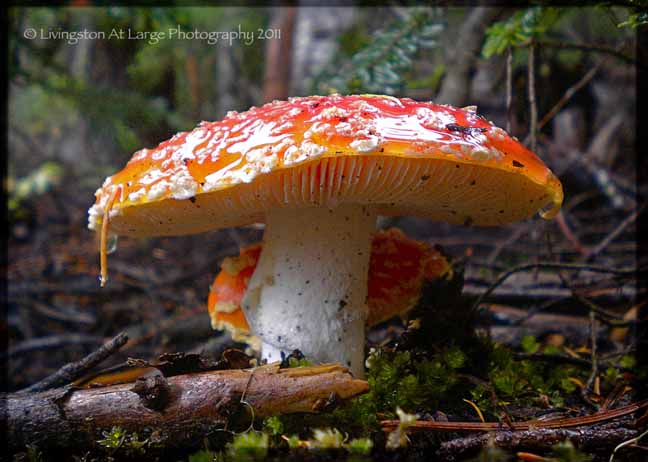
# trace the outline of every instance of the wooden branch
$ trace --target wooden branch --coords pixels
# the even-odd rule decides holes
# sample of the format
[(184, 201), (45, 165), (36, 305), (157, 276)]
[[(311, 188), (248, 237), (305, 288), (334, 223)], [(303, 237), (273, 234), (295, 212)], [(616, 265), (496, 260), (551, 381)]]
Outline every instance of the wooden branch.
[(39, 392), (65, 385), (80, 377), (102, 362), (107, 358), (119, 350), (128, 341), (128, 337), (123, 331), (108, 342), (79, 361), (67, 364), (61, 368), (54, 374), (26, 388), (23, 392)]
[(456, 439), (442, 443), (437, 455), (443, 460), (461, 460), (475, 454), (483, 447), (489, 444), (511, 451), (524, 450), (529, 450), (541, 452), (551, 450), (554, 445), (569, 439), (577, 447), (583, 450), (599, 451), (613, 448), (620, 443), (638, 435), (637, 430), (621, 427), (613, 428), (587, 427), (569, 430), (565, 429), (534, 429), (523, 431), (503, 431), (470, 436)]
[(213, 371), (181, 375), (166, 378), (160, 374), (142, 378), (134, 383), (89, 389), (66, 388), (40, 393), (20, 393), (5, 395), (0, 399), (0, 412), (7, 417), (7, 441), (11, 451), (23, 450), (28, 444), (41, 448), (73, 448), (80, 451), (95, 448), (103, 433), (117, 425), (128, 432), (137, 432), (141, 438), (151, 438), (166, 448), (199, 446), (206, 435), (227, 425), (229, 418), (241, 408), (253, 409), (251, 419), (283, 413), (318, 412), (334, 397), (336, 403), (369, 391), (367, 382), (353, 379), (348, 369), (337, 364), (330, 364), (308, 367), (281, 369), (276, 363), (256, 368)]

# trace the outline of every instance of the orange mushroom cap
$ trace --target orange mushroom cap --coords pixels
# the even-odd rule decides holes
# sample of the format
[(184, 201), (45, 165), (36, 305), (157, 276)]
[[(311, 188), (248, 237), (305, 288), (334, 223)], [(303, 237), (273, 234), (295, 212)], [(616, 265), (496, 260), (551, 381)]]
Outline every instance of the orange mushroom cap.
[[(370, 327), (398, 315), (403, 315), (414, 307), (418, 301), (424, 281), (430, 281), (452, 273), (451, 266), (442, 254), (425, 243), (408, 238), (402, 231), (393, 228), (375, 233), (372, 242), (368, 283), (368, 306), (369, 312), (366, 324)], [(213, 329), (228, 330), (235, 341), (250, 341), (250, 329), (241, 305), (250, 278), (256, 267), (262, 247), (261, 244), (255, 244), (241, 249), (238, 257), (228, 257), (224, 259), (221, 268), (210, 289), (208, 300), (208, 307)]]
[(105, 216), (110, 217), (110, 233), (117, 235), (147, 236), (188, 234), (264, 221), (265, 210), (351, 203), (367, 205), (375, 215), (414, 215), (461, 224), (497, 225), (525, 218), (542, 209), (544, 217), (551, 218), (559, 209), (563, 198), (562, 185), (538, 157), (505, 132), (477, 114), (474, 107), (460, 109), (449, 106), (379, 95), (331, 96), (305, 97), (273, 102), (241, 113), (231, 112), (220, 122), (202, 122), (194, 131), (181, 133), (153, 148), (137, 151), (123, 170), (108, 178), (96, 193), (96, 201), (89, 211), (89, 228), (99, 230)]

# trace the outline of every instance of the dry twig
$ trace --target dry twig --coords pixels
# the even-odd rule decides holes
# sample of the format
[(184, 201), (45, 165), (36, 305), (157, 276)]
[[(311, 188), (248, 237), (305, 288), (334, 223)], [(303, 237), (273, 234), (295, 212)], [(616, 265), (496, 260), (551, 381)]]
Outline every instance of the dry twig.
[[(508, 424), (512, 429), (517, 431), (528, 430), (535, 428), (552, 429), (559, 429), (570, 428), (603, 423), (633, 414), (637, 412), (648, 408), (648, 400), (644, 400), (614, 409), (597, 412), (590, 415), (549, 420), (534, 420), (523, 422), (512, 422)], [(451, 422), (429, 421), (418, 420), (409, 427), (412, 430), (447, 431), (486, 432), (503, 429), (502, 422)], [(398, 426), (400, 420), (382, 420), (381, 424), (383, 431), (387, 432)]]
[(79, 361), (65, 365), (52, 375), (36, 383), (21, 391), (21, 393), (41, 392), (66, 385), (85, 374), (121, 348), (128, 340), (128, 336), (124, 333), (120, 333), (111, 340)]

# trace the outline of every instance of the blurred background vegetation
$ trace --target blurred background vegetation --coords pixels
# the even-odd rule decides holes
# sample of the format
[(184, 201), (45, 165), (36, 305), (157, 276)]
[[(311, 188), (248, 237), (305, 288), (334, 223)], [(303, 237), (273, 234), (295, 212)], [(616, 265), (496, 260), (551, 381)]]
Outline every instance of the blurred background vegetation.
[[(86, 214), (103, 179), (121, 168), (135, 150), (156, 145), (179, 131), (191, 130), (202, 120), (218, 120), (230, 110), (240, 111), (288, 96), (333, 93), (382, 93), (461, 106), (477, 105), (480, 114), (524, 140), (537, 144), (537, 152), (565, 183), (566, 205), (562, 223), (540, 223), (538, 219), (496, 230), (463, 228), (406, 218), (383, 220), (383, 226), (398, 224), (411, 236), (441, 244), (453, 257), (466, 259), (466, 293), (481, 294), (497, 273), (517, 263), (546, 258), (545, 232), (552, 236), (555, 256), (563, 261), (587, 260), (614, 266), (636, 265), (635, 228), (625, 227), (593, 255), (589, 253), (634, 212), (646, 190), (636, 187), (636, 70), (647, 61), (636, 48), (636, 31), (648, 21), (645, 11), (631, 1), (626, 7), (602, 4), (586, 8), (548, 8), (306, 7), (109, 7), (11, 8), (9, 12), (9, 157), (5, 185), (9, 201), (8, 312), (4, 328), (9, 344), (5, 390), (20, 389), (89, 351), (125, 328), (132, 339), (117, 359), (134, 356), (150, 358), (163, 351), (221, 351), (230, 341), (210, 331), (205, 305), (208, 288), (222, 257), (237, 253), (237, 246), (260, 239), (260, 229), (255, 226), (171, 239), (124, 240), (110, 260), (111, 281), (106, 289), (98, 289), (98, 256), (96, 239), (86, 228)], [(558, 278), (539, 279), (518, 278), (503, 290), (500, 301), (522, 300), (525, 307), (569, 296)], [(638, 293), (634, 283), (599, 280), (587, 282), (615, 300), (616, 315), (623, 316)], [(253, 34), (252, 41), (241, 36), (211, 44), (207, 38), (169, 38), (171, 28), (187, 32), (242, 31)], [(61, 38), (62, 32), (103, 32), (104, 38), (85, 39)], [(135, 38), (138, 33), (167, 33), (160, 40)], [(529, 75), (534, 77), (535, 99), (529, 104)], [(571, 314), (585, 315), (586, 309), (570, 305)], [(125, 38), (109, 38), (113, 30), (125, 33)], [(587, 342), (587, 328), (579, 341)]]

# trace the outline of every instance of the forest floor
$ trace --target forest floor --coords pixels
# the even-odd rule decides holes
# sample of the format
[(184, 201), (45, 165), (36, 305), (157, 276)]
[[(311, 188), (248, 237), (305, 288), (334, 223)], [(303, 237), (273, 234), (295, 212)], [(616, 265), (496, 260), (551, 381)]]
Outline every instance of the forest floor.
[[(107, 435), (122, 442), (116, 448), (107, 443), (98, 452), (80, 453), (78, 460), (117, 460), (121, 457), (142, 460), (219, 460), (224, 443), (230, 448), (252, 447), (247, 456), (284, 458), (291, 447), (303, 458), (320, 457), (307, 448), (334, 448), (340, 454), (384, 460), (399, 459), (424, 460), (432, 453), (445, 460), (505, 460), (514, 454), (520, 460), (608, 460), (615, 447), (639, 435), (646, 427), (645, 414), (637, 413), (595, 423), (561, 427), (560, 421), (611, 411), (645, 398), (645, 372), (635, 365), (637, 314), (647, 297), (636, 284), (637, 250), (634, 207), (614, 208), (594, 186), (569, 199), (559, 220), (547, 224), (537, 219), (497, 229), (458, 228), (407, 218), (383, 219), (383, 227), (398, 226), (412, 237), (440, 245), (453, 263), (456, 278), (428, 286), (411, 317), (420, 319), (420, 329), (411, 329), (401, 319), (381, 324), (369, 333), (369, 393), (336, 410), (315, 416), (282, 416), (253, 422), (267, 439), (229, 435), (224, 441), (205, 437), (205, 445), (163, 455), (150, 444), (139, 453), (131, 436)], [(129, 340), (101, 364), (101, 368), (123, 364), (131, 357), (152, 361), (164, 353), (197, 353), (216, 361), (227, 348), (246, 346), (233, 343), (228, 335), (212, 331), (205, 306), (209, 287), (223, 257), (238, 254), (238, 247), (260, 240), (261, 228), (251, 227), (177, 238), (123, 239), (109, 259), (109, 283), (99, 288), (98, 244), (86, 227), (86, 204), (83, 195), (72, 197), (59, 187), (22, 203), (22, 214), (10, 221), (6, 334), (4, 392), (18, 392), (92, 352), (122, 331)], [(621, 460), (640, 460), (647, 455), (645, 443), (631, 441), (620, 450)], [(31, 448), (14, 456), (19, 460), (50, 460), (46, 449)], [(484, 431), (466, 433), (467, 423), (495, 422), (499, 437)], [(557, 421), (556, 429), (514, 426), (534, 419)], [(426, 428), (423, 422), (456, 423), (445, 428)], [(313, 429), (335, 427), (341, 433), (313, 433)], [(410, 411), (411, 424), (405, 425), (407, 414), (396, 414), (397, 407)]]

